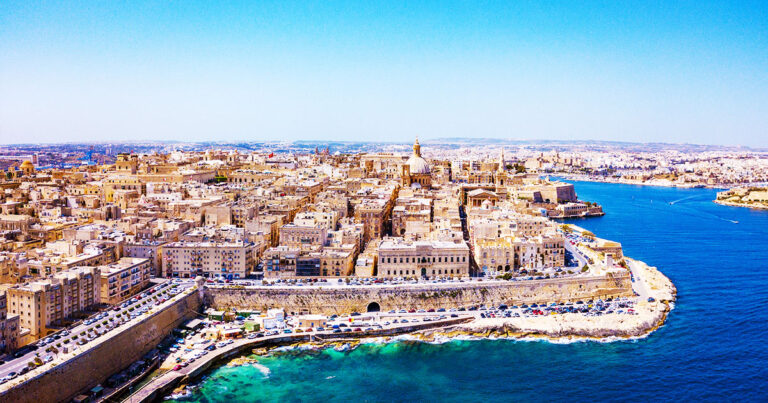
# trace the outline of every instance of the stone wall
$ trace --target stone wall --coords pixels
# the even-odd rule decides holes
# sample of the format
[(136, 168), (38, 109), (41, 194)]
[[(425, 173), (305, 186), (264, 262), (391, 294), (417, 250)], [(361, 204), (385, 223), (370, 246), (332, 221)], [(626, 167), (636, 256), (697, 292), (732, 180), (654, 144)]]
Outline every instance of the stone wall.
[(81, 392), (105, 381), (109, 376), (120, 371), (139, 359), (153, 348), (176, 327), (186, 320), (196, 316), (202, 306), (199, 292), (192, 292), (167, 308), (150, 316), (95, 346), (88, 352), (77, 356), (0, 394), (0, 401), (17, 402), (45, 402), (68, 401)]
[(262, 287), (247, 289), (223, 288), (207, 288), (206, 293), (206, 303), (217, 309), (246, 308), (264, 310), (274, 307), (283, 307), (289, 312), (306, 312), (324, 314), (337, 314), (366, 311), (370, 303), (377, 302), (383, 312), (393, 309), (430, 309), (484, 305), (535, 303), (586, 300), (599, 297), (633, 295), (628, 272), (623, 275), (586, 277), (575, 279), (554, 279), (523, 281), (491, 282), (479, 282), (452, 284), (413, 285), (390, 287), (359, 286), (355, 287), (302, 288)]

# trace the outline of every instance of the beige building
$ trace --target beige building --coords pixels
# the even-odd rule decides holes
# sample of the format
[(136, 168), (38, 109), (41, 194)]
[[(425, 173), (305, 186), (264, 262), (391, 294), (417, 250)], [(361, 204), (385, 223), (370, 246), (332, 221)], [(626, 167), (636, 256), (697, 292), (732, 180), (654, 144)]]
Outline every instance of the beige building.
[(390, 238), (381, 242), (379, 246), (378, 271), (378, 277), (435, 277), (439, 276), (458, 277), (469, 276), (469, 248), (464, 242), (458, 243), (439, 241), (406, 241), (399, 238)]
[(476, 239), (472, 245), (476, 263), (482, 272), (491, 275), (510, 273), (526, 274), (531, 270), (547, 268), (564, 267), (565, 262), (564, 238), (556, 235), (539, 235), (541, 236), (520, 238), (509, 236), (490, 239)]
[(589, 208), (586, 204), (582, 203), (577, 203), (569, 202), (567, 203), (558, 205), (556, 208), (556, 212), (561, 216), (567, 217), (580, 216), (584, 216), (589, 212)]
[(267, 249), (264, 254), (264, 278), (327, 277), (340, 277), (349, 276), (354, 273), (355, 258), (357, 254), (355, 249), (328, 249), (310, 252), (282, 245), (277, 247)]
[(193, 278), (199, 275), (208, 278), (221, 278), (234, 279), (246, 277), (254, 268), (256, 261), (253, 244), (246, 242), (177, 242), (166, 244), (163, 248), (163, 273), (168, 277)]
[(139, 292), (149, 284), (152, 268), (149, 260), (140, 258), (123, 258), (112, 264), (98, 267), (100, 274), (100, 303), (114, 305), (134, 295)]
[(98, 270), (94, 267), (77, 267), (55, 274), (49, 278), (12, 287), (7, 290), (8, 312), (12, 315), (20, 315), (19, 325), (23, 328), (29, 329), (31, 336), (38, 338), (47, 335), (49, 326), (61, 324), (63, 319), (70, 317), (74, 313), (93, 308), (99, 302), (98, 283)]
[(148, 240), (138, 240), (126, 243), (123, 247), (123, 253), (125, 257), (148, 259), (151, 267), (152, 274), (159, 277), (162, 276), (162, 247), (165, 243), (164, 242)]
[(412, 227), (414, 223), (418, 225), (425, 225), (429, 228), (429, 224), (432, 220), (432, 200), (427, 198), (405, 197), (399, 197), (396, 201), (392, 213), (392, 234), (396, 236), (404, 236), (408, 230)]
[(320, 227), (300, 226), (293, 224), (286, 224), (280, 228), (280, 245), (295, 248), (299, 248), (303, 250), (310, 250), (320, 248), (326, 243), (327, 237), (327, 229)]
[(19, 335), (20, 331), (19, 322), (19, 315), (14, 315), (8, 316), (7, 307), (7, 296), (5, 292), (1, 292), (0, 295), (0, 353), (10, 353), (17, 349), (19, 345)]
[(380, 199), (366, 199), (355, 207), (354, 214), (355, 222), (364, 224), (364, 243), (368, 242), (372, 239), (384, 237), (385, 233), (386, 223), (390, 217), (392, 209), (392, 204), (390, 200)]

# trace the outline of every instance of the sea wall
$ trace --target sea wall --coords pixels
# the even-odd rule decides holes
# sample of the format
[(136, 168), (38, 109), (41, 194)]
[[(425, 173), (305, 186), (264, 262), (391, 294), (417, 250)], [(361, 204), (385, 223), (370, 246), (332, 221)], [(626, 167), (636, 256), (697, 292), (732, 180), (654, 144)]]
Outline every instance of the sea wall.
[(254, 348), (265, 347), (304, 342), (323, 342), (361, 339), (367, 337), (383, 337), (414, 332), (432, 330), (461, 324), (470, 321), (470, 316), (459, 317), (431, 322), (415, 323), (407, 325), (399, 325), (383, 329), (368, 330), (360, 332), (348, 333), (317, 333), (313, 334), (305, 333), (282, 334), (258, 340), (240, 339), (235, 341), (233, 345), (223, 347), (208, 355), (202, 357), (189, 366), (178, 371), (169, 371), (153, 379), (127, 399), (132, 403), (144, 403), (158, 401), (181, 383), (189, 382), (195, 379), (222, 361), (242, 354)]
[(202, 300), (199, 292), (192, 292), (161, 311), (155, 313), (125, 329), (100, 343), (95, 345), (88, 351), (52, 368), (1, 393), (0, 401), (15, 402), (47, 402), (68, 401), (83, 391), (102, 383), (111, 375), (120, 371), (139, 359), (153, 348), (176, 327), (186, 320), (196, 316), (200, 310)]
[(206, 303), (217, 309), (242, 308), (264, 310), (279, 306), (289, 312), (306, 312), (322, 314), (339, 314), (355, 312), (365, 312), (371, 303), (378, 303), (382, 312), (394, 309), (433, 309), (455, 307), (465, 307), (484, 304), (490, 305), (507, 304), (514, 305), (560, 301), (572, 301), (611, 296), (633, 296), (630, 277), (628, 273), (620, 275), (522, 281), (502, 281), (426, 284), (390, 286), (301, 287), (206, 288)]

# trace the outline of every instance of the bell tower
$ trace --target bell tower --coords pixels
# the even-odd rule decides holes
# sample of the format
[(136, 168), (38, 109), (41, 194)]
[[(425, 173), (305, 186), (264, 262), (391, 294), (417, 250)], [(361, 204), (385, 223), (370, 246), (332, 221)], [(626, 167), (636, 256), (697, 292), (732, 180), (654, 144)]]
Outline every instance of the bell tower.
[(416, 137), (415, 142), (413, 146), (413, 151), (415, 156), (420, 157), (421, 157), (420, 146), (418, 139), (418, 137)]

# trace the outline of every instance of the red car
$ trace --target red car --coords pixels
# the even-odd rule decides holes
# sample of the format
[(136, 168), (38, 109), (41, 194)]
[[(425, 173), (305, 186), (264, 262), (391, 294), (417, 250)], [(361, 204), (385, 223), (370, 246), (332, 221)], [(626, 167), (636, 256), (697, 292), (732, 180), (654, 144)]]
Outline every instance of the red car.
[(182, 367), (181, 365), (177, 365), (172, 369), (175, 371), (179, 371)]

